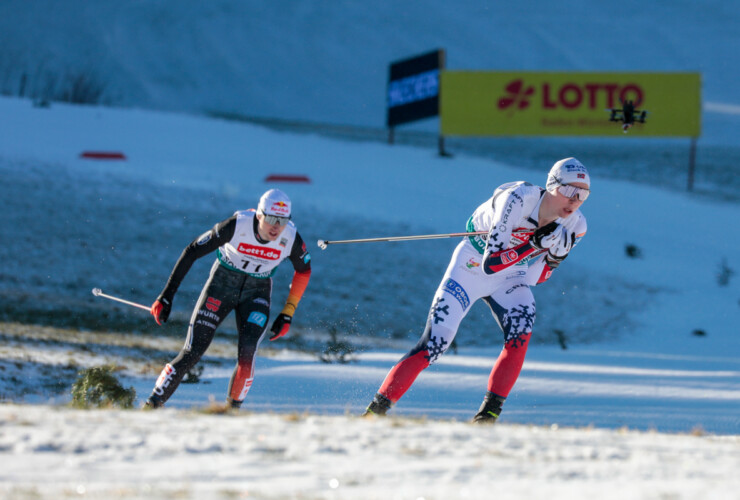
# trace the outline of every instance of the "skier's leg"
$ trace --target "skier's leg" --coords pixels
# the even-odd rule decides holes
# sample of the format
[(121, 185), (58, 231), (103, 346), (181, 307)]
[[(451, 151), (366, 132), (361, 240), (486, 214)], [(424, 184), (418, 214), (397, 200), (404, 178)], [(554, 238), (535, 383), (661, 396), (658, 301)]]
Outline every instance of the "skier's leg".
[(229, 383), (227, 401), (232, 408), (239, 408), (246, 396), (253, 383), (255, 358), (257, 350), (267, 328), (269, 317), (271, 286), (260, 288), (259, 293), (249, 295), (236, 309), (236, 321), (239, 334), (237, 363)]
[(418, 343), (391, 369), (365, 413), (366, 414), (385, 414), (392, 404), (396, 403), (410, 387), (421, 372), (437, 360), (450, 346), (456, 334), (461, 321), (479, 296), (475, 275), (466, 270), (464, 264), (470, 257), (464, 250), (464, 245), (460, 244), (453, 255), (452, 260), (435, 294), (424, 331)]
[(521, 371), (531, 336), (536, 313), (534, 298), (528, 286), (522, 283), (517, 283), (498, 291), (491, 296), (484, 299), (491, 309), (504, 334), (504, 346), (490, 373), (488, 383), (486, 395), (479, 411), (473, 419), (477, 422), (494, 422), (500, 414), (502, 405), (513, 387)]
[(152, 392), (146, 403), (146, 407), (153, 408), (161, 407), (173, 394), (188, 371), (198, 362), (209, 346), (217, 328), (233, 307), (233, 301), (228, 298), (229, 293), (223, 287), (215, 265), (207, 282), (203, 289), (192, 314), (185, 343), (178, 355), (169, 363), (165, 365), (156, 382)]
[(378, 392), (382, 396), (389, 400), (394, 405), (411, 386), (420, 373), (438, 359), (449, 347), (456, 334), (459, 325), (467, 311), (454, 304), (438, 290), (433, 302), (424, 332), (417, 343), (388, 373)]

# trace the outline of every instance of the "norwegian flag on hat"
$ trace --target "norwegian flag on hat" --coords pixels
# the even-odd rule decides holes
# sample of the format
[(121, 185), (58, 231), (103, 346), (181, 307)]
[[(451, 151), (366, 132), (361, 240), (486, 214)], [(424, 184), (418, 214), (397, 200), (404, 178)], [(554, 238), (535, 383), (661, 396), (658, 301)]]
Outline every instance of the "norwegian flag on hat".
[(573, 157), (569, 157), (556, 162), (551, 169), (548, 175), (546, 187), (548, 191), (551, 191), (560, 185), (565, 185), (575, 183), (585, 183), (590, 189), (590, 177), (586, 168), (580, 161)]

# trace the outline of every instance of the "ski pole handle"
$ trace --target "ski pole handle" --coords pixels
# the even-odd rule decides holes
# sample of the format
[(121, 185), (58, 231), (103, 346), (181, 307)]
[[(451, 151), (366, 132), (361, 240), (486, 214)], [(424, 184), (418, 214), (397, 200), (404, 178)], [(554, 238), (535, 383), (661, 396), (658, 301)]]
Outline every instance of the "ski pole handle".
[(94, 295), (97, 297), (103, 297), (115, 301), (119, 302), (135, 307), (148, 311), (150, 311), (150, 307), (140, 304), (122, 299), (103, 293), (100, 288), (93, 288), (92, 293)]

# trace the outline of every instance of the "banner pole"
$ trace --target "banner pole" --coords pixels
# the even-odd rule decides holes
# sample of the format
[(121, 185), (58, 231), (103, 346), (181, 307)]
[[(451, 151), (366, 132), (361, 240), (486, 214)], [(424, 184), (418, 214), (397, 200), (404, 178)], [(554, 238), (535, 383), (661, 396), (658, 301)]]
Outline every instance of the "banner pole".
[(692, 136), (690, 144), (689, 159), (688, 184), (688, 190), (690, 193), (693, 189), (695, 169), (696, 150), (697, 144), (697, 138)]

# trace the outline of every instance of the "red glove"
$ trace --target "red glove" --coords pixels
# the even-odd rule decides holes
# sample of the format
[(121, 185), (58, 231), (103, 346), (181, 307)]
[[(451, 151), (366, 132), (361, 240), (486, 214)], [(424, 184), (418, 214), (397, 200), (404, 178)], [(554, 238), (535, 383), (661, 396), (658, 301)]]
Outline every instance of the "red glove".
[(271, 330), (274, 334), (269, 338), (270, 342), (287, 334), (290, 328), (292, 320), (292, 316), (282, 313), (278, 315), (273, 324)]
[(161, 298), (156, 300), (151, 307), (150, 312), (154, 317), (156, 322), (160, 325), (166, 322), (169, 316), (171, 309), (171, 302), (165, 298)]

